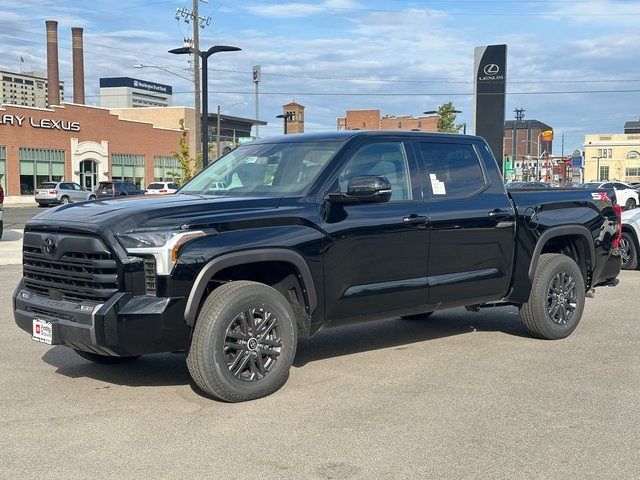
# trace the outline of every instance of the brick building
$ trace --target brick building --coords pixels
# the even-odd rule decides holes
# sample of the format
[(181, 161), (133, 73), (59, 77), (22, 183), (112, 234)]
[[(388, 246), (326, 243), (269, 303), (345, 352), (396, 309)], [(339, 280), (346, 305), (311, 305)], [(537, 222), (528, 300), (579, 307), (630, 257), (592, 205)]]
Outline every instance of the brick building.
[(438, 115), (419, 116), (415, 117), (407, 115), (401, 116), (397, 116), (389, 115), (381, 116), (380, 110), (347, 110), (345, 117), (341, 117), (337, 119), (337, 126), (338, 130), (393, 130), (416, 131), (437, 132)]
[(304, 113), (305, 107), (295, 102), (292, 102), (283, 106), (283, 115), (285, 115), (286, 129), (286, 134), (304, 133)]
[[(538, 157), (538, 142), (540, 133), (547, 130), (554, 130), (550, 126), (540, 121), (531, 119), (518, 121), (510, 120), (505, 122), (504, 133), (504, 155), (507, 157), (514, 157), (519, 160), (527, 156)], [(551, 141), (547, 142), (540, 140), (540, 153), (552, 154), (553, 142)], [(515, 146), (512, 139), (515, 139)]]
[(8, 196), (32, 195), (35, 188), (42, 182), (52, 180), (64, 180), (76, 182), (88, 189), (94, 189), (98, 182), (110, 179), (130, 180), (141, 186), (155, 180), (172, 178), (168, 173), (179, 172), (179, 165), (172, 152), (178, 150), (181, 131), (176, 128), (159, 128), (148, 122), (122, 119), (103, 108), (72, 104), (65, 104), (49, 109), (30, 108), (10, 105), (0, 106), (0, 182)]

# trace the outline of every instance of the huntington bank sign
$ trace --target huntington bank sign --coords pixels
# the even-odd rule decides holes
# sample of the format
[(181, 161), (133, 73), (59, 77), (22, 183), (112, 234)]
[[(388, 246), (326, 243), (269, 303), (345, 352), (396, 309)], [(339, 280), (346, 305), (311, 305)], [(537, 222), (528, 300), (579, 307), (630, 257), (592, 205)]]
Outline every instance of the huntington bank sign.
[(474, 63), (474, 128), (475, 134), (484, 138), (489, 145), (502, 170), (503, 158), (503, 147), (505, 112), (506, 78), (507, 62), (506, 63), (507, 45), (490, 45), (475, 48)]
[(0, 115), (0, 127), (28, 127), (40, 129), (76, 132), (80, 132), (80, 123), (61, 120), (56, 120), (48, 118), (42, 118), (38, 119), (31, 116), (23, 116), (10, 114)]

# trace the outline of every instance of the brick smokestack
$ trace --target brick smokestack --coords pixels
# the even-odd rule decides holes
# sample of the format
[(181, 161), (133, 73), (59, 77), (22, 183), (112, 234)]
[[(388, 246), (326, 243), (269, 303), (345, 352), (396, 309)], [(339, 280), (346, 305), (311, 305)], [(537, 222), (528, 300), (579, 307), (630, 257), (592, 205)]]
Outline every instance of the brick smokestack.
[(73, 71), (73, 102), (77, 104), (85, 104), (84, 81), (84, 71), (83, 48), (83, 29), (80, 27), (72, 27), (72, 49)]
[(58, 24), (56, 21), (48, 20), (46, 22), (47, 60), (48, 106), (60, 105), (59, 71), (58, 58), (58, 47), (57, 28)]

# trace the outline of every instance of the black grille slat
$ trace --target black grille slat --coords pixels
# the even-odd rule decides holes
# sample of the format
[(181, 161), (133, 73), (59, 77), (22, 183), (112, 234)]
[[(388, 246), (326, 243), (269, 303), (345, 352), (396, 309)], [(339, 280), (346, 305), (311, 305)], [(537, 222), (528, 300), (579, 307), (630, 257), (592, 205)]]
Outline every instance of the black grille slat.
[(104, 301), (113, 295), (118, 289), (118, 274), (116, 261), (99, 240), (91, 237), (91, 247), (83, 245), (83, 238), (73, 237), (74, 243), (65, 245), (76, 245), (82, 250), (91, 248), (99, 251), (68, 251), (58, 252), (57, 258), (45, 255), (40, 247), (34, 246), (33, 240), (30, 245), (25, 244), (23, 248), (23, 275), (26, 288), (51, 298), (78, 301)]
[(143, 260), (144, 264), (145, 282), (145, 292), (147, 295), (151, 295), (155, 296), (157, 293), (156, 270), (156, 263), (154, 257), (145, 257)]

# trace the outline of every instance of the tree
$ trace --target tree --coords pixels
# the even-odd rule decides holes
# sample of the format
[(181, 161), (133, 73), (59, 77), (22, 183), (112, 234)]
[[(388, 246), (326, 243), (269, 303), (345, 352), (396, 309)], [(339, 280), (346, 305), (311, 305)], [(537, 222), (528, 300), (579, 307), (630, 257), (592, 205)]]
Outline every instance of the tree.
[(438, 107), (438, 117), (437, 128), (438, 132), (458, 133), (463, 129), (463, 124), (454, 124), (457, 116), (455, 107), (452, 101), (445, 103)]
[(179, 126), (181, 133), (179, 141), (179, 151), (173, 151), (172, 154), (178, 159), (182, 173), (181, 178), (182, 184), (184, 184), (191, 180), (202, 168), (202, 157), (200, 154), (195, 157), (191, 157), (188, 141), (187, 131), (185, 127), (185, 119), (183, 118), (179, 120)]

